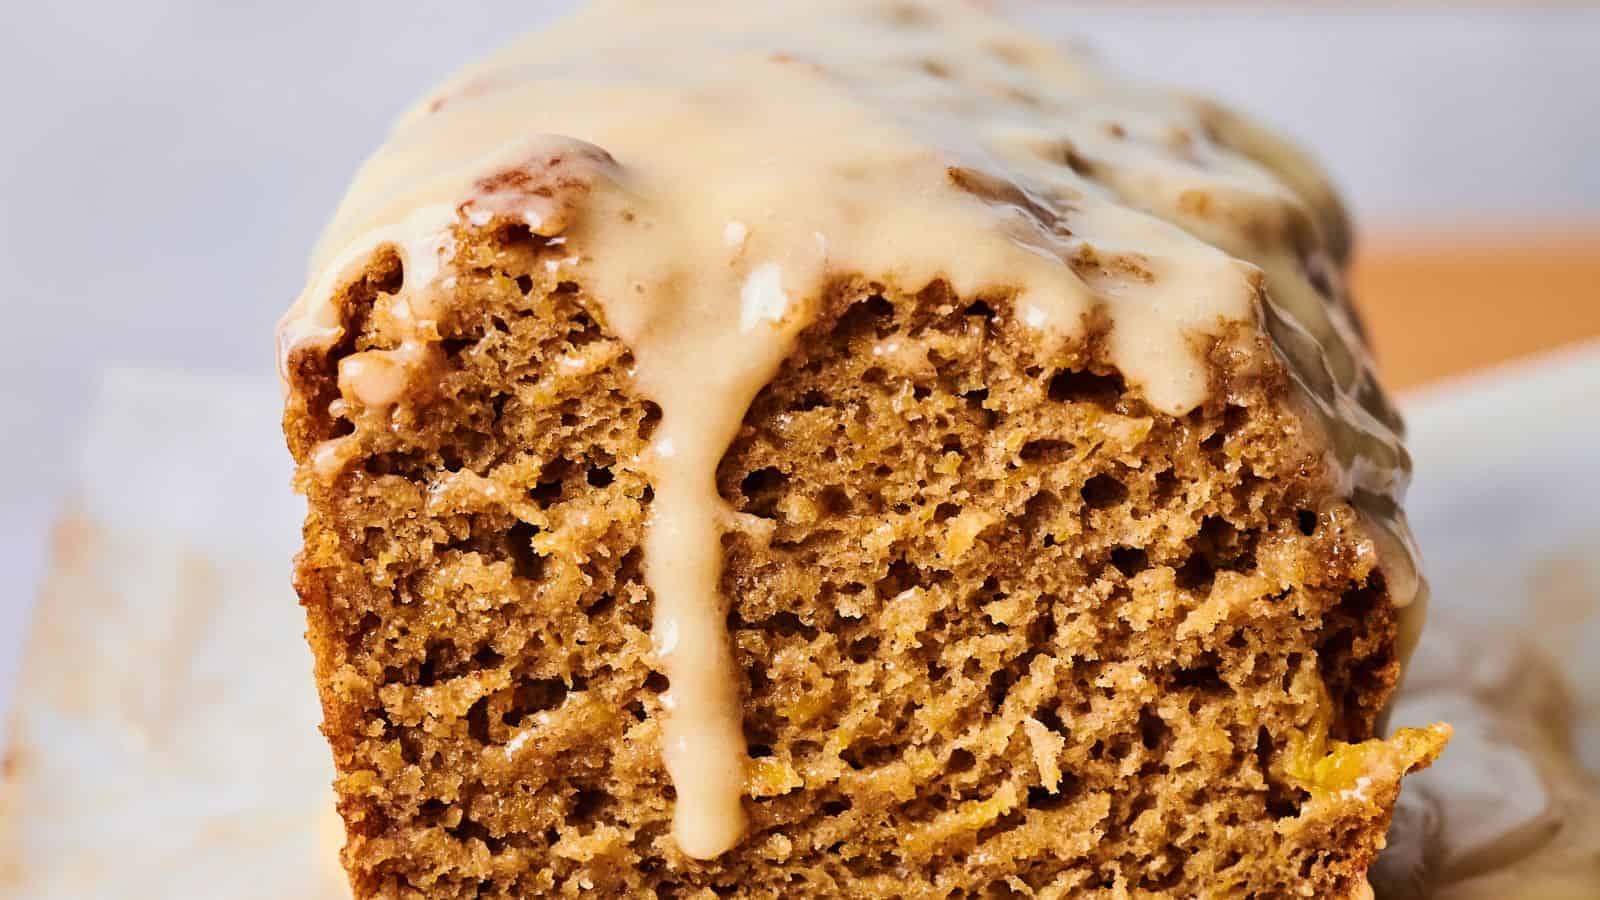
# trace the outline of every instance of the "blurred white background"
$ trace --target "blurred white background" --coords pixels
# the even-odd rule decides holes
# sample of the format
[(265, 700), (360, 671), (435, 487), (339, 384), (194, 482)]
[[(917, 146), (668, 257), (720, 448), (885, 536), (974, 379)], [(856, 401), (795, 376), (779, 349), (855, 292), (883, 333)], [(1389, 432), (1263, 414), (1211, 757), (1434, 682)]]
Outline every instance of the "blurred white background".
[[(273, 323), (301, 287), (304, 256), (358, 161), (382, 139), (388, 121), (428, 85), (464, 61), (558, 14), (568, 3), (498, 0), (466, 4), (357, 0), (247, 4), (188, 0), (9, 4), (0, 43), (0, 76), (8, 105), (0, 159), (0, 275), (7, 318), (0, 335), (0, 418), (7, 426), (0, 461), (8, 475), (0, 541), (10, 596), (0, 596), (0, 635), (15, 634), (24, 600), (31, 598), (45, 529), (60, 500), (65, 461), (95, 376), (107, 364), (178, 366), (271, 378)], [(1242, 7), (1203, 12), (1190, 6), (1125, 8), (1013, 2), (1002, 7), (1051, 35), (1083, 37), (1114, 63), (1141, 76), (1209, 91), (1286, 129), (1328, 162), (1362, 222), (1395, 229), (1441, 225), (1494, 231), (1533, 222), (1600, 221), (1600, 10), (1592, 8)]]

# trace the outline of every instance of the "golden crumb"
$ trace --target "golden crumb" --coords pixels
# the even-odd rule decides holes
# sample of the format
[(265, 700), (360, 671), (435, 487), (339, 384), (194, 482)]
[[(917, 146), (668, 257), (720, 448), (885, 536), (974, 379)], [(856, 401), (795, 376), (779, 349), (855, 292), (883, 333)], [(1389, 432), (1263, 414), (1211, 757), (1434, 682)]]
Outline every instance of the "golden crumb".
[[(1442, 732), (1404, 732), (1389, 744), (1373, 741), (1375, 720), (1396, 681), (1395, 613), (1350, 507), (1329, 493), (1262, 337), (1240, 331), (1211, 353), (1215, 398), (1181, 419), (1151, 410), (1088, 342), (1043, 345), (1003, 297), (960, 297), (938, 280), (910, 293), (860, 278), (836, 282), (794, 354), (754, 403), (716, 475), (721, 495), (739, 514), (724, 543), (724, 576), (748, 749), (747, 834), (713, 862), (684, 857), (670, 837), (673, 792), (658, 749), (666, 681), (655, 669), (640, 545), (654, 490), (639, 461), (660, 413), (630, 382), (630, 351), (608, 332), (582, 286), (558, 279), (544, 263), (562, 250), (524, 230), (457, 228), (457, 281), (437, 318), (444, 353), (426, 388), (398, 398), (384, 428), (355, 431), (350, 465), (331, 482), (310, 473), (316, 445), (350, 430), (334, 413), (340, 359), (385, 345), (374, 318), (406, 274), (384, 254), (338, 298), (346, 339), (294, 357), (286, 428), (311, 502), (296, 582), (307, 610), (349, 842), (344, 855), (359, 897), (618, 896), (1191, 896), (1204, 885), (1224, 896), (1353, 895), (1382, 842), (1401, 774), (1436, 754)], [(871, 349), (889, 345), (916, 365), (890, 367)]]

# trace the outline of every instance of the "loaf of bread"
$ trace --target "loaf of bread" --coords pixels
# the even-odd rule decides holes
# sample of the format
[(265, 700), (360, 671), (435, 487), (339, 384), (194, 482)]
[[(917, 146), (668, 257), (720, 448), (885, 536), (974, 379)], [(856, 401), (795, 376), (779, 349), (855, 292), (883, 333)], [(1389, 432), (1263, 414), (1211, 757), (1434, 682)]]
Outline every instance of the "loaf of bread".
[(1138, 87), (956, 2), (601, 3), (462, 72), (404, 116), (387, 145), (365, 164), (316, 251), (309, 285), (279, 329), (288, 440), (309, 507), (297, 570), (348, 838), (343, 857), (357, 897), (1362, 897), (1404, 774), (1431, 761), (1448, 736), (1444, 725), (1378, 737), (1378, 721), (1420, 621), (1424, 588), (1399, 504), (1409, 464), (1340, 281), (1349, 242), (1344, 214), (1317, 168), (1276, 137), (1208, 102)]

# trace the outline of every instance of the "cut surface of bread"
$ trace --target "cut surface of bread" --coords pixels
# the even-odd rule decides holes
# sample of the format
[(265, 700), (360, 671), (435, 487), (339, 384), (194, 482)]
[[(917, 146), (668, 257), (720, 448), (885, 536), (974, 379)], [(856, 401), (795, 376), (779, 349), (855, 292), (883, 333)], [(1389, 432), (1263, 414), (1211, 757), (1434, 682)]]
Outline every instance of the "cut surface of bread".
[[(289, 441), (310, 506), (295, 583), (306, 608), (357, 896), (1346, 897), (1362, 893), (1404, 774), (1433, 760), (1447, 728), (1377, 733), (1423, 594), (1399, 511), (1405, 456), (1338, 284), (1344, 220), (1313, 168), (1257, 130), (1207, 104), (1130, 93), (958, 4), (894, 4), (849, 10), (793, 36), (794, 9), (712, 32), (694, 13), (599, 7), (464, 74), (408, 115), (391, 146), (369, 162), (323, 243), (311, 285), (281, 330)], [(930, 120), (968, 129), (952, 146), (932, 142)], [(614, 69), (574, 62), (585, 51), (617, 50)], [(781, 102), (781, 127), (744, 96)]]

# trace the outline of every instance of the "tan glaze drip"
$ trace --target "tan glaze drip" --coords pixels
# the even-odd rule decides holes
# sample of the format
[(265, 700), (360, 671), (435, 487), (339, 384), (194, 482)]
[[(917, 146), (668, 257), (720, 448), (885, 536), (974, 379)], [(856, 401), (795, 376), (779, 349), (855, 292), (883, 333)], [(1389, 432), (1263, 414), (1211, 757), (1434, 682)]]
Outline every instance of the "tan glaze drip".
[[(1324, 179), (1296, 153), (1208, 104), (1128, 85), (959, 3), (598, 3), (462, 72), (404, 116), (387, 145), (365, 164), (314, 254), (310, 285), (282, 323), (281, 353), (331, 348), (342, 336), (337, 297), (377, 252), (399, 252), (406, 271), (390, 352), (350, 357), (340, 369), (341, 397), (361, 428), (381, 426), (400, 380), (424, 377), (436, 291), (448, 289), (451, 229), (519, 224), (563, 247), (549, 269), (580, 286), (606, 326), (633, 349), (638, 387), (663, 409), (648, 467), (655, 477), (644, 572), (656, 604), (655, 642), (671, 684), (662, 751), (677, 791), (675, 835), (685, 854), (709, 859), (738, 841), (745, 747), (720, 583), (720, 535), (736, 524), (714, 490), (715, 469), (754, 396), (776, 370), (832, 285), (853, 277), (912, 292), (941, 279), (962, 297), (1000, 297), (1048, 342), (1083, 338), (1090, 316), (1109, 323), (1108, 352), (1127, 382), (1158, 410), (1181, 417), (1209, 399), (1209, 371), (1200, 349), (1230, 322), (1264, 322), (1330, 445), (1329, 473), (1372, 523), (1380, 565), (1406, 572), (1412, 550), (1396, 505), (1405, 482), (1394, 417), (1373, 387), (1366, 352), (1346, 318), (1315, 289), (1306, 260), (1326, 247), (1343, 256), (1345, 222)], [(353, 434), (318, 449), (315, 475), (334, 479), (354, 453)], [(1399, 604), (1408, 596), (1399, 573), (1387, 579)]]

